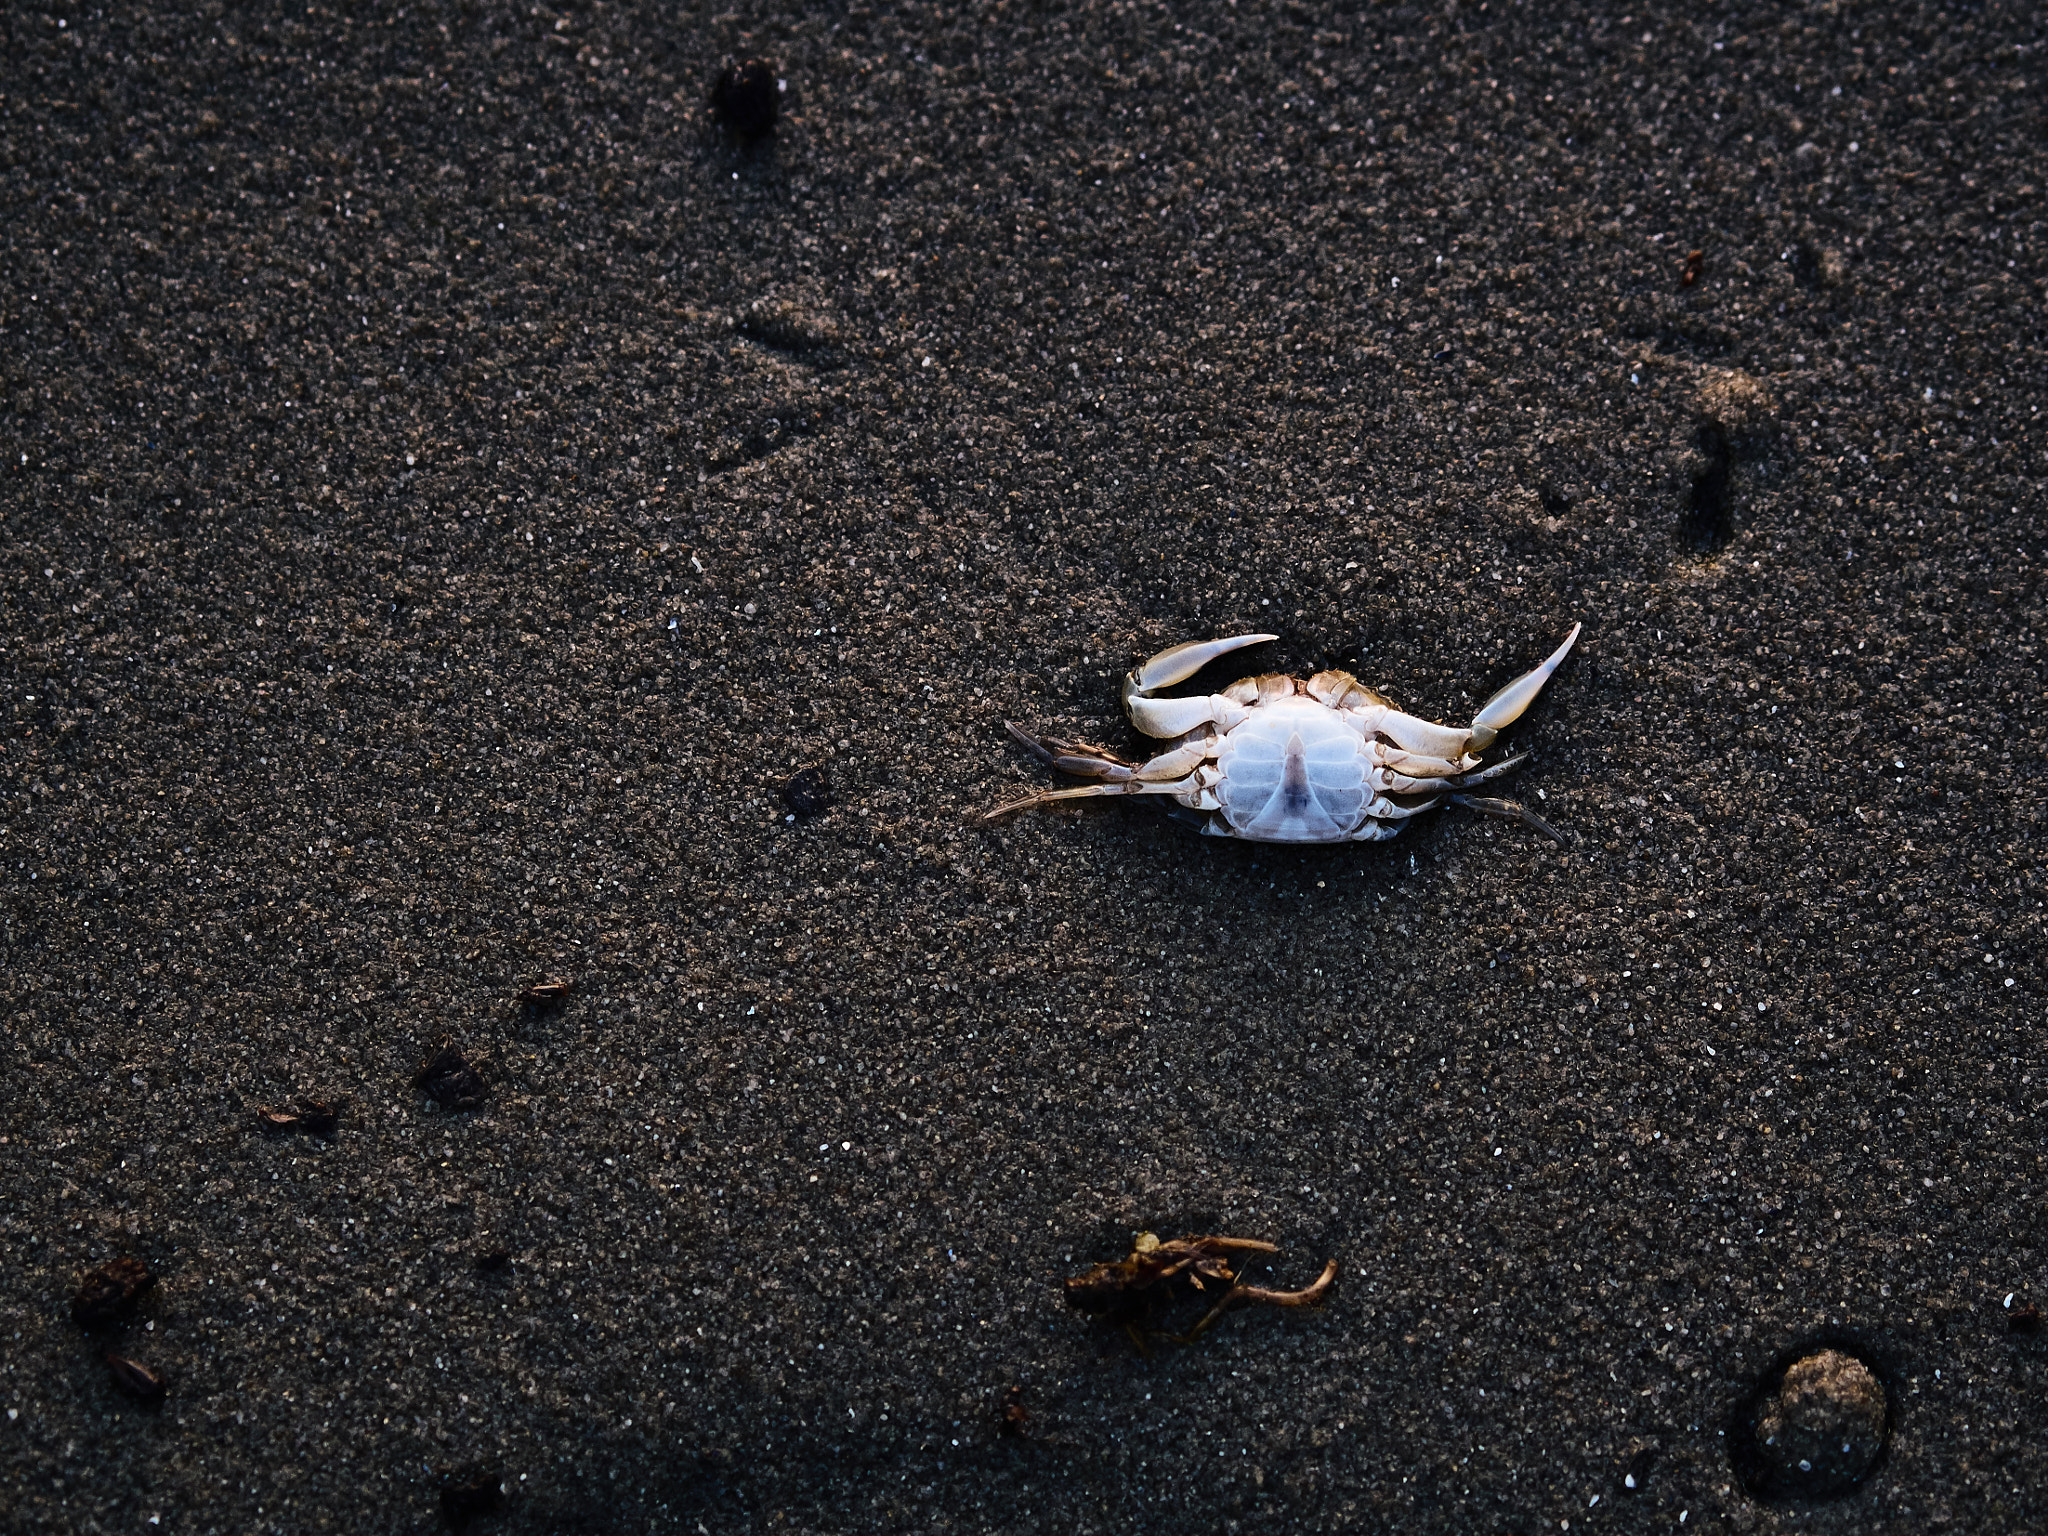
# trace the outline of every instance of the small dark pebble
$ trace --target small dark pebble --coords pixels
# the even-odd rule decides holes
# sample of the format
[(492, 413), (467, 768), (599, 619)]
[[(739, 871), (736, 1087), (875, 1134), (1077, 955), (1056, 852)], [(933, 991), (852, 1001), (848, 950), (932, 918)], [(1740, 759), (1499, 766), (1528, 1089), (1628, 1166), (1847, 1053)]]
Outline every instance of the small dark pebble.
[(785, 782), (780, 791), (781, 798), (790, 811), (800, 818), (808, 819), (823, 813), (835, 803), (830, 784), (821, 769), (812, 767), (801, 770)]
[(167, 1386), (162, 1376), (141, 1363), (109, 1352), (106, 1359), (113, 1385), (119, 1390), (139, 1402), (150, 1404), (160, 1403), (166, 1395)]
[(1681, 286), (1686, 287), (1694, 286), (1703, 274), (1704, 262), (1704, 250), (1694, 249), (1687, 252), (1681, 276)]
[(780, 92), (774, 67), (765, 60), (753, 59), (729, 65), (722, 71), (713, 89), (712, 104), (719, 117), (738, 134), (751, 138), (765, 134), (774, 126), (779, 112)]
[(117, 1322), (131, 1312), (138, 1298), (155, 1284), (155, 1277), (142, 1260), (126, 1257), (112, 1261), (85, 1275), (74, 1295), (71, 1305), (71, 1315), (75, 1323), (88, 1328), (104, 1326)]
[(512, 1255), (508, 1251), (497, 1249), (480, 1254), (475, 1261), (475, 1267), (479, 1273), (487, 1275), (502, 1275), (511, 1273), (513, 1265)]
[(2042, 1330), (2042, 1313), (2036, 1305), (2025, 1304), (2012, 1311), (2009, 1318), (2009, 1329), (2012, 1334), (2030, 1336), (2038, 1335)]
[(457, 1473), (444, 1469), (440, 1495), (442, 1513), (452, 1527), (459, 1529), (478, 1518), (502, 1511), (507, 1503), (502, 1471), (495, 1469)]
[(1030, 1415), (1022, 1403), (1023, 1389), (1020, 1385), (1012, 1385), (1007, 1391), (998, 1418), (998, 1434), (1016, 1436), (1024, 1434)]
[(418, 1076), (419, 1085), (428, 1097), (448, 1111), (464, 1111), (481, 1107), (486, 1087), (476, 1070), (450, 1041), (444, 1039), (423, 1066)]
[(569, 994), (568, 983), (556, 978), (546, 978), (527, 987), (519, 994), (518, 1001), (529, 1009), (538, 1012), (556, 1011), (563, 1007)]

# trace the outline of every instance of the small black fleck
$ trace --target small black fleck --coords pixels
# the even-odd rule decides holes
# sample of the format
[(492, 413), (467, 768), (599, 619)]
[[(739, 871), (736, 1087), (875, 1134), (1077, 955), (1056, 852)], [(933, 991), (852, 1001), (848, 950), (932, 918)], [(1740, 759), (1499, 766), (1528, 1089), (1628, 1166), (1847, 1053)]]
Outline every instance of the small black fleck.
[(2031, 1336), (2039, 1334), (2042, 1330), (2042, 1313), (2036, 1305), (2025, 1304), (2012, 1311), (2009, 1321), (2010, 1332), (2017, 1335)]
[(331, 1139), (336, 1135), (338, 1127), (338, 1111), (331, 1103), (307, 1098), (299, 1098), (295, 1104), (299, 1125), (306, 1133), (326, 1139)]
[(450, 1041), (444, 1039), (420, 1070), (417, 1081), (427, 1096), (448, 1111), (472, 1110), (481, 1106), (485, 1095), (485, 1085), (476, 1070)]
[(500, 1469), (470, 1470), (459, 1473), (443, 1468), (440, 1492), (442, 1514), (452, 1528), (460, 1530), (476, 1519), (503, 1511), (507, 1502), (503, 1474)]
[(519, 994), (518, 1001), (535, 1014), (558, 1011), (564, 1006), (570, 990), (568, 983), (558, 978), (549, 977), (538, 981), (527, 987)]
[(480, 1274), (495, 1276), (507, 1275), (513, 1270), (513, 1257), (507, 1250), (495, 1249), (481, 1254), (476, 1258), (475, 1267)]
[(820, 768), (810, 767), (797, 772), (781, 787), (780, 796), (789, 810), (799, 818), (807, 819), (820, 815), (835, 803), (830, 783)]
[(727, 65), (718, 78), (712, 93), (713, 108), (722, 121), (742, 137), (755, 138), (765, 134), (775, 125), (780, 108), (780, 89), (774, 68), (769, 62), (757, 58)]
[(155, 1277), (143, 1261), (129, 1257), (114, 1260), (87, 1274), (82, 1280), (71, 1302), (71, 1316), (78, 1325), (90, 1328), (106, 1326), (124, 1319), (133, 1309), (139, 1297), (155, 1284)]

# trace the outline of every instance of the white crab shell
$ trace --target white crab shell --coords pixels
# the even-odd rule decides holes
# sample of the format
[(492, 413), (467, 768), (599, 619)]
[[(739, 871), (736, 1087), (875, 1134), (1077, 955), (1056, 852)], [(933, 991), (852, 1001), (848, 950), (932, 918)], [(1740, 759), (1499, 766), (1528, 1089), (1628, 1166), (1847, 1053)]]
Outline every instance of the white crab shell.
[(1080, 788), (1036, 792), (989, 812), (991, 819), (1046, 802), (1102, 795), (1169, 795), (1205, 833), (1264, 842), (1318, 844), (1391, 838), (1414, 816), (1446, 800), (1519, 821), (1564, 839), (1514, 802), (1469, 797), (1461, 792), (1518, 765), (1519, 757), (1482, 768), (1478, 754), (1523, 713), (1568, 654), (1580, 630), (1576, 626), (1550, 657), (1494, 694), (1466, 727), (1447, 727), (1402, 712), (1346, 672), (1322, 672), (1305, 681), (1278, 675), (1247, 678), (1207, 697), (1159, 698), (1156, 690), (1186, 679), (1219, 655), (1275, 637), (1247, 635), (1170, 647), (1133, 670), (1124, 685), (1124, 706), (1137, 729), (1173, 745), (1144, 763), (1127, 762), (1102, 748), (1033, 736), (1011, 724), (1012, 735), (1044, 763), (1060, 771), (1099, 781)]
[(1243, 721), (1217, 739), (1213, 761), (1217, 777), (1213, 790), (1219, 813), (1236, 836), (1250, 840), (1292, 843), (1324, 843), (1352, 839), (1378, 797), (1372, 784), (1374, 763), (1367, 736), (1353, 719), (1306, 695), (1296, 696), (1251, 708)]

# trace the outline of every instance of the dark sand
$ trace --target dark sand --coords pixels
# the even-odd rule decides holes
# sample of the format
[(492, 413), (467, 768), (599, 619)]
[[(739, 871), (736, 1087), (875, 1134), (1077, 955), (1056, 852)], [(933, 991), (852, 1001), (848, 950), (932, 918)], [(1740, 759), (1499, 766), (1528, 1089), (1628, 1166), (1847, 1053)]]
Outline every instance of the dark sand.
[[(165, 7), (158, 18), (11, 11), (1, 62), (5, 1065), (0, 1071), (0, 1525), (13, 1532), (429, 1530), (443, 1469), (505, 1473), (504, 1531), (1233, 1530), (2007, 1532), (2048, 1527), (2047, 1339), (2009, 1326), (2044, 1291), (2041, 1026), (2042, 32), (2024, 5), (1345, 8), (1243, 5), (819, 9), (807, 16), (605, 6)], [(1003, 718), (1136, 749), (1114, 703), (1120, 672), (1166, 642), (1253, 627), (1284, 636), (1239, 671), (1349, 666), (1414, 710), (1455, 721), (1582, 619), (1583, 645), (1514, 737), (1535, 755), (1517, 788), (1576, 844), (1447, 811), (1387, 847), (1299, 852), (1199, 839), (1142, 805), (981, 827), (976, 812), (1047, 777), (1005, 742)], [(1195, 1347), (1145, 1357), (1063, 1307), (1057, 1281), (1149, 1229), (1275, 1240), (1274, 1285), (1344, 1265), (1324, 1310), (1231, 1314)], [(1789, 1351), (1825, 1337), (1860, 1353), (1889, 1389), (1893, 1433), (1877, 1474), (1838, 1503), (1763, 1502), (1738, 1480), (1728, 1433)], [(782, 126), (747, 148), (705, 121), (719, 64), (759, 54), (789, 82)], [(131, 1323), (89, 1336), (68, 1315), (82, 1273), (129, 1253), (162, 1277)], [(481, 1065), (486, 1107), (443, 1113), (413, 1076), (444, 1035)], [(256, 1133), (258, 1107), (338, 1100), (338, 1139)], [(109, 1347), (169, 1379), (155, 1413), (115, 1393)], [(838, 804), (791, 823), (777, 787), (818, 764)], [(574, 983), (565, 1011), (529, 1016), (512, 998), (546, 973)]]

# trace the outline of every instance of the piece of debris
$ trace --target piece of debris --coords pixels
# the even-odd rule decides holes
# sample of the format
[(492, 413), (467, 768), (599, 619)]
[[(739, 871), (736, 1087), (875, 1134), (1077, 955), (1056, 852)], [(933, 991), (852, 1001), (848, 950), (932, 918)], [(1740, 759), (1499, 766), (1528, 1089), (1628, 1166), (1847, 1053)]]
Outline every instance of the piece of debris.
[(160, 1374), (139, 1362), (110, 1352), (105, 1356), (113, 1386), (140, 1403), (152, 1405), (162, 1402), (167, 1392), (167, 1384)]
[(299, 1132), (330, 1139), (336, 1134), (339, 1116), (333, 1106), (325, 1102), (302, 1097), (296, 1100), (292, 1110), (260, 1108), (257, 1113), (258, 1128), (263, 1134), (275, 1136)]
[(802, 820), (820, 815), (835, 803), (830, 783), (819, 767), (808, 767), (794, 774), (781, 787), (780, 796), (790, 813)]
[(564, 1005), (570, 990), (568, 983), (560, 979), (550, 977), (535, 982), (519, 992), (517, 1001), (535, 1013), (559, 1011)]
[(503, 1249), (494, 1249), (478, 1255), (475, 1261), (475, 1267), (480, 1274), (493, 1276), (511, 1273), (513, 1266), (512, 1254)]
[(474, 1110), (484, 1103), (485, 1085), (477, 1071), (449, 1039), (444, 1038), (420, 1070), (417, 1079), (419, 1085), (429, 1098), (449, 1112)]
[[(1315, 1305), (1327, 1295), (1337, 1272), (1336, 1260), (1329, 1260), (1314, 1284), (1294, 1292), (1245, 1285), (1231, 1266), (1232, 1253), (1279, 1253), (1278, 1246), (1257, 1240), (1212, 1236), (1192, 1237), (1163, 1242), (1153, 1233), (1140, 1233), (1128, 1258), (1117, 1263), (1099, 1264), (1064, 1283), (1069, 1306), (1123, 1326), (1142, 1351), (1147, 1335), (1178, 1343), (1190, 1343), (1230, 1305), (1245, 1302), (1288, 1307)], [(1179, 1334), (1155, 1331), (1149, 1327), (1156, 1306), (1180, 1297), (1185, 1287), (1206, 1294), (1212, 1286), (1221, 1287), (1221, 1295), (1194, 1326)]]
[(2008, 1320), (2009, 1331), (2014, 1334), (2028, 1336), (2038, 1335), (2042, 1330), (2042, 1311), (2035, 1305), (2026, 1302), (2012, 1311)]
[(1024, 1433), (1030, 1416), (1023, 1404), (1023, 1386), (1014, 1383), (1006, 1391), (1003, 1402), (998, 1414), (997, 1430), (1000, 1435), (1020, 1436)]
[(507, 1503), (503, 1472), (497, 1468), (456, 1472), (443, 1467), (440, 1494), (441, 1511), (450, 1526), (459, 1530), (475, 1519), (502, 1511)]
[(1692, 249), (1686, 253), (1680, 279), (1682, 287), (1692, 287), (1698, 282), (1703, 273), (1705, 252), (1701, 249)]
[(123, 1320), (133, 1309), (139, 1297), (156, 1283), (156, 1278), (144, 1262), (132, 1257), (123, 1257), (109, 1262), (83, 1277), (72, 1299), (71, 1315), (75, 1323), (88, 1328), (107, 1326)]
[(756, 138), (768, 132), (775, 125), (780, 109), (781, 86), (772, 64), (759, 58), (728, 64), (718, 77), (712, 92), (712, 106), (719, 118), (736, 133), (745, 138)]

